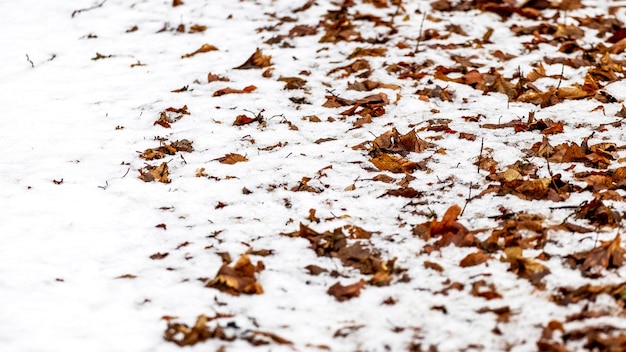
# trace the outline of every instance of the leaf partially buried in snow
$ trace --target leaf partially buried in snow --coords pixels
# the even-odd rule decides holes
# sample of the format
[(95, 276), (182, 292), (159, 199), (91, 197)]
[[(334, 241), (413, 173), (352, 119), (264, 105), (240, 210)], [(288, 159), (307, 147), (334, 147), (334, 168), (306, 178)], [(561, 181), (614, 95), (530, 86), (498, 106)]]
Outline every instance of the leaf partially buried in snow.
[(213, 160), (216, 160), (223, 164), (235, 164), (235, 163), (248, 161), (248, 159), (244, 156), (239, 154), (233, 153), (229, 153), (222, 157)]
[(215, 288), (219, 290), (236, 296), (241, 293), (250, 294), (262, 294), (263, 290), (260, 284), (256, 281), (255, 274), (263, 270), (265, 266), (260, 261), (255, 265), (252, 264), (247, 254), (243, 254), (236, 263), (233, 268), (225, 264), (220, 268), (215, 278), (207, 283), (205, 287)]
[(348, 300), (352, 298), (360, 296), (360, 291), (365, 285), (365, 280), (361, 280), (353, 284), (348, 285), (344, 286), (337, 282), (327, 290), (327, 294), (334, 296), (337, 301), (343, 301)]
[(239, 66), (233, 69), (259, 69), (267, 67), (271, 65), (271, 56), (267, 55), (263, 55), (262, 51), (257, 48), (255, 52), (248, 58), (246, 62)]
[(374, 153), (370, 161), (381, 171), (389, 171), (393, 173), (412, 173), (415, 169), (419, 167), (419, 164), (403, 158), (398, 156), (380, 152), (381, 153)]
[(550, 273), (550, 269), (533, 259), (522, 257), (522, 247), (510, 247), (505, 249), (505, 256), (501, 260), (510, 263), (510, 270), (516, 274), (521, 278), (524, 278), (530, 281), (535, 286), (540, 287), (544, 286), (541, 282), (542, 278)]

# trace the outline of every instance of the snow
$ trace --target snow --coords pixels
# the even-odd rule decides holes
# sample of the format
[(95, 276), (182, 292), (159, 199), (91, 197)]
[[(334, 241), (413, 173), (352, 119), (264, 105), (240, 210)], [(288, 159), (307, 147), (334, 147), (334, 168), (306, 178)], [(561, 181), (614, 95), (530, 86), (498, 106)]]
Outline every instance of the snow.
[[(216, 350), (224, 344), (229, 351), (264, 350), (402, 351), (412, 343), (445, 351), (534, 351), (544, 325), (580, 311), (584, 303), (560, 306), (549, 301), (552, 289), (562, 286), (576, 287), (592, 281), (564, 265), (560, 256), (594, 248), (596, 234), (550, 233), (547, 287), (543, 291), (508, 271), (509, 265), (496, 258), (479, 266), (460, 268), (459, 261), (476, 248), (446, 247), (428, 254), (422, 252), (426, 242), (412, 235), (410, 227), (428, 221), (430, 211), (441, 217), (452, 204), (464, 205), (473, 184), (472, 196), (486, 188), (485, 173), (475, 172), (482, 141), (502, 167), (525, 157), (523, 150), (542, 140), (538, 132), (512, 133), (511, 129), (488, 130), (464, 121), (461, 116), (484, 115), (480, 123), (504, 123), (536, 111), (536, 119), (564, 120), (566, 133), (550, 136), (552, 145), (570, 141), (580, 142), (600, 124), (614, 122), (620, 103), (604, 104), (606, 116), (592, 109), (601, 104), (590, 100), (567, 101), (545, 109), (526, 103), (508, 103), (505, 95), (481, 92), (460, 84), (435, 82), (453, 88), (457, 97), (453, 103), (433, 99), (426, 103), (413, 94), (425, 84), (396, 79), (385, 71), (382, 64), (431, 60), (445, 66), (452, 65), (448, 51), (426, 48), (413, 58), (395, 46), (402, 40), (414, 46), (422, 16), (415, 10), (430, 12), (430, 1), (410, 1), (396, 20), (398, 30), (385, 57), (365, 57), (375, 69), (370, 79), (401, 85), (401, 90), (350, 91), (344, 87), (358, 78), (326, 73), (354, 61), (345, 59), (356, 47), (372, 46), (366, 43), (317, 43), (324, 29), (316, 35), (286, 39), (294, 49), (262, 43), (274, 35), (285, 34), (296, 24), (317, 25), (321, 16), (338, 6), (321, 0), (305, 12), (291, 13), (302, 4), (286, 0), (230, 1), (188, 1), (174, 8), (170, 2), (105, 0), (102, 6), (79, 12), (101, 3), (90, 0), (63, 2), (28, 0), (0, 2), (2, 15), (0, 104), (5, 112), (0, 127), (0, 198), (2, 244), (0, 248), (0, 345), (4, 351), (176, 351), (181, 348), (163, 339), (167, 315), (191, 326), (198, 315), (232, 314), (227, 332), (238, 335), (246, 330), (269, 331), (293, 342), (293, 346), (274, 344), (256, 347), (241, 339), (230, 342), (213, 339), (184, 349), (190, 351)], [(395, 185), (374, 181), (366, 151), (351, 148), (395, 127), (402, 133), (431, 119), (451, 119), (450, 129), (478, 135), (477, 141), (464, 141), (453, 135), (434, 141), (446, 154), (433, 150), (409, 156), (414, 162), (429, 158), (430, 173), (416, 171), (410, 186), (426, 193), (422, 199), (382, 196)], [(366, 286), (359, 297), (340, 303), (325, 291), (337, 281), (345, 285), (369, 278), (336, 259), (316, 256), (306, 240), (280, 235), (296, 231), (301, 222), (320, 232), (352, 224), (374, 232), (371, 242), (385, 260), (397, 257), (396, 267), (405, 268), (411, 280), (384, 287)], [(470, 37), (454, 34), (451, 43), (481, 37), (489, 26), (495, 29), (491, 46), (520, 56), (501, 65), (505, 78), (555, 52), (555, 48), (544, 44), (538, 52), (522, 53), (520, 45), (529, 38), (511, 37), (499, 16), (471, 11), (464, 14), (433, 13), (442, 22), (425, 21), (424, 28), (444, 29), (446, 23), (462, 25)], [(470, 229), (497, 228), (498, 206), (544, 215), (550, 223), (561, 223), (572, 210), (548, 208), (579, 204), (593, 197), (588, 193), (573, 193), (565, 204), (488, 195), (470, 201), (459, 221)], [(253, 263), (262, 260), (266, 269), (257, 275), (265, 294), (232, 296), (205, 286), (199, 278), (213, 279), (222, 264), (219, 252), (228, 252), (235, 261), (250, 248), (274, 250), (270, 257), (251, 256)], [(349, 100), (384, 91), (390, 99), (386, 114), (360, 129), (351, 128), (355, 117), (339, 120), (341, 110), (322, 107), (329, 90)], [(160, 146), (158, 138), (193, 141), (194, 151), (147, 162), (138, 157), (143, 150)], [(258, 48), (272, 57), (272, 78), (262, 78), (262, 70), (234, 70)], [(147, 164), (156, 165), (167, 161), (172, 183), (142, 182), (137, 171)], [(187, 105), (190, 112), (168, 130), (153, 124), (163, 109)], [(494, 284), (503, 299), (489, 300), (471, 295), (471, 283), (481, 279)], [(285, 91), (278, 77), (300, 76), (308, 81), (305, 90)], [(236, 116), (262, 114), (267, 125), (231, 126)], [(593, 138), (594, 143), (624, 141), (624, 130), (615, 128)], [(396, 7), (381, 10), (358, 1), (351, 11), (389, 16)], [(497, 315), (476, 310), (506, 306), (513, 312), (508, 322), (497, 322)], [(304, 267), (312, 263), (340, 273), (339, 277), (309, 275)], [(385, 34), (387, 29), (359, 22), (361, 34), (367, 39)], [(214, 91), (228, 87), (239, 89), (255, 84), (255, 92), (212, 97)], [(227, 165), (214, 160), (231, 152), (245, 155), (250, 161)], [(605, 14), (605, 3), (588, 1), (579, 14)], [(296, 17), (298, 22), (279, 25), (276, 32), (257, 29), (279, 23), (269, 15)], [(324, 190), (320, 193), (290, 191), (305, 177), (313, 178), (308, 185)], [(624, 268), (607, 273), (594, 283), (618, 283)], [(623, 81), (605, 87), (616, 99), (626, 99)], [(176, 26), (207, 25), (205, 33), (177, 33)], [(181, 59), (207, 42), (220, 50)], [(596, 302), (600, 310), (622, 309), (605, 296)], [(570, 82), (580, 82), (585, 71), (564, 68)], [(206, 83), (208, 72), (228, 77), (231, 81)], [(599, 230), (600, 240), (614, 239), (617, 229)], [(464, 282), (465, 288), (436, 294), (453, 282)], [(541, 177), (549, 177), (544, 160), (535, 160)], [(601, 319), (626, 329), (623, 319), (614, 316)], [(427, 260), (443, 266), (443, 273), (423, 267)], [(294, 105), (288, 97), (305, 97), (311, 104)], [(320, 223), (307, 221), (309, 209), (315, 209)], [(302, 119), (313, 114), (323, 121), (316, 124)], [(169, 253), (161, 260), (149, 259), (154, 253)], [(617, 211), (625, 210), (622, 202), (610, 202)], [(526, 250), (524, 255), (533, 258), (542, 251)], [(474, 59), (491, 67), (489, 56)], [(570, 165), (551, 165), (554, 174)], [(561, 69), (554, 64), (546, 73), (559, 74)], [(420, 138), (442, 135), (424, 130)], [(195, 177), (200, 167), (211, 177)], [(584, 41), (598, 41), (590, 31)], [(390, 297), (397, 302), (392, 305), (381, 304)], [(385, 172), (399, 182), (402, 175)], [(188, 85), (187, 92), (170, 92)], [(285, 146), (262, 150), (280, 142)], [(286, 119), (299, 128), (291, 131)], [(110, 57), (94, 60), (97, 53)], [(490, 230), (477, 235), (484, 240)], [(319, 138), (335, 139), (317, 144)], [(464, 55), (464, 48), (452, 51)]]

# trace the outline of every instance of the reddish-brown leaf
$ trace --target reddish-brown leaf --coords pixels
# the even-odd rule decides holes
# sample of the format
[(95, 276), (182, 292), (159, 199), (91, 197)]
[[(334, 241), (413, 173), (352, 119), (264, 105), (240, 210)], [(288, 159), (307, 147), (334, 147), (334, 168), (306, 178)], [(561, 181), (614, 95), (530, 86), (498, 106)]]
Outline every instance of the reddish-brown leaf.
[(351, 299), (360, 295), (360, 291), (365, 285), (365, 280), (361, 280), (356, 283), (344, 286), (339, 282), (336, 283), (330, 287), (327, 291), (328, 294), (334, 296), (337, 301), (345, 301)]

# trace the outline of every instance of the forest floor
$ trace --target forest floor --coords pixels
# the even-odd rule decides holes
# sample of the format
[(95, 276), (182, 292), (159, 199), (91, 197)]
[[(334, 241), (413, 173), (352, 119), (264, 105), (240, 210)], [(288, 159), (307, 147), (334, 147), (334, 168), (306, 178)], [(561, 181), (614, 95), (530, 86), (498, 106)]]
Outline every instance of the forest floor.
[(69, 2), (3, 1), (0, 101), (5, 111), (0, 127), (1, 173), (0, 341), (3, 351), (180, 351), (279, 351), (611, 351), (626, 349), (624, 240), (620, 237), (626, 204), (625, 84), (626, 12), (624, 1), (500, 1), (302, 0), (210, 1), (81, 0)]

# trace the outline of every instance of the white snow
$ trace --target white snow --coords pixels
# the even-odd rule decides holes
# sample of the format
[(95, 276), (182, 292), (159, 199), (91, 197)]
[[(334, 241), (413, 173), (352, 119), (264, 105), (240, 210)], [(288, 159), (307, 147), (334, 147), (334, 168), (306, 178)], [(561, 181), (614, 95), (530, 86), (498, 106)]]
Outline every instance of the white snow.
[[(486, 264), (461, 269), (458, 262), (476, 248), (445, 247), (429, 254), (422, 253), (426, 242), (412, 235), (410, 227), (431, 220), (424, 215), (433, 211), (440, 218), (452, 204), (465, 205), (470, 185), (474, 196), (487, 187), (486, 172), (475, 172), (481, 139), (502, 168), (526, 156), (523, 151), (542, 139), (538, 132), (513, 133), (512, 129), (483, 129), (460, 116), (485, 115), (479, 124), (505, 122), (536, 112), (536, 118), (564, 121), (566, 133), (550, 136), (550, 143), (579, 142), (601, 124), (614, 122), (621, 103), (604, 103), (606, 116), (592, 109), (602, 103), (589, 100), (568, 101), (546, 108), (508, 101), (505, 95), (478, 91), (464, 85), (438, 81), (456, 92), (455, 102), (421, 101), (414, 93), (428, 81), (399, 80), (384, 70), (384, 63), (433, 61), (444, 66), (454, 65), (448, 55), (466, 50), (427, 49), (429, 41), (419, 44), (423, 51), (414, 57), (404, 56), (412, 50), (395, 47), (400, 41), (415, 45), (421, 18), (416, 9), (443, 19), (442, 23), (426, 20), (423, 27), (443, 30), (448, 22), (463, 26), (469, 37), (453, 34), (452, 43), (481, 37), (489, 26), (495, 29), (490, 47), (520, 56), (511, 62), (495, 63), (485, 56), (473, 60), (497, 67), (506, 78), (555, 53), (558, 48), (543, 44), (538, 52), (522, 53), (520, 43), (529, 39), (509, 36), (509, 24), (493, 14), (432, 12), (429, 1), (407, 1), (395, 22), (399, 31), (387, 44), (374, 45), (354, 42), (318, 43), (325, 30), (320, 27), (317, 35), (286, 39), (294, 48), (262, 43), (275, 35), (286, 34), (295, 24), (317, 25), (322, 15), (339, 7), (329, 1), (318, 1), (307, 12), (291, 13), (305, 1), (187, 1), (175, 8), (170, 1), (107, 1), (90, 11), (74, 12), (102, 3), (92, 0), (66, 2), (29, 0), (1, 2), (0, 71), (0, 151), (0, 351), (176, 351), (181, 348), (163, 339), (167, 315), (191, 326), (198, 315), (233, 314), (218, 323), (232, 323), (227, 333), (239, 336), (246, 329), (272, 332), (293, 342), (293, 346), (273, 344), (255, 347), (240, 338), (232, 342), (210, 339), (184, 351), (215, 350), (225, 344), (227, 351), (300, 351), (329, 349), (333, 351), (405, 351), (411, 343), (437, 347), (439, 351), (534, 351), (544, 325), (580, 311), (584, 303), (560, 306), (549, 301), (552, 288), (621, 282), (625, 268), (607, 272), (598, 281), (585, 278), (557, 257), (594, 248), (596, 234), (574, 234), (552, 231), (546, 251), (555, 256), (543, 263), (551, 269), (544, 292), (509, 271), (509, 264), (498, 261), (500, 254)], [(300, 221), (319, 232), (353, 224), (375, 233), (370, 241), (385, 260), (397, 257), (396, 267), (405, 268), (411, 280), (384, 287), (366, 286), (360, 296), (341, 303), (325, 292), (333, 283), (351, 284), (368, 277), (332, 258), (315, 256), (307, 240), (280, 235), (297, 230)], [(365, 151), (351, 148), (396, 127), (402, 134), (430, 119), (451, 119), (450, 129), (478, 135), (474, 142), (437, 132), (419, 131), (420, 138), (444, 136), (435, 142), (445, 155), (433, 149), (407, 157), (414, 161), (426, 159), (432, 172), (415, 171), (410, 186), (426, 194), (420, 199), (380, 196), (396, 185), (370, 181), (376, 175)], [(573, 193), (564, 204), (489, 195), (470, 201), (459, 221), (471, 230), (487, 228), (476, 236), (484, 240), (499, 223), (487, 217), (498, 215), (498, 206), (544, 215), (549, 223), (560, 223), (572, 209), (548, 209), (593, 199), (588, 193)], [(256, 276), (265, 294), (232, 296), (205, 286), (199, 278), (213, 279), (223, 262), (217, 252), (228, 252), (235, 261), (250, 248), (274, 250), (270, 257), (251, 256), (253, 263), (262, 260), (266, 268)], [(370, 79), (401, 85), (401, 90), (384, 89), (364, 93), (345, 89), (347, 83), (362, 79), (326, 73), (354, 61), (345, 59), (356, 47), (384, 46), (390, 50), (384, 57), (366, 57), (374, 71)], [(385, 114), (359, 129), (353, 129), (354, 115), (340, 121), (342, 109), (322, 108), (328, 90), (352, 100), (383, 91), (391, 99)], [(194, 150), (150, 162), (138, 158), (141, 151), (161, 145), (156, 138), (193, 141)], [(272, 78), (262, 78), (262, 70), (234, 70), (258, 48), (272, 57)], [(147, 164), (156, 165), (167, 161), (172, 183), (142, 182), (137, 171)], [(153, 124), (161, 111), (187, 105), (190, 113), (167, 129)], [(494, 284), (502, 299), (489, 300), (471, 295), (471, 283), (481, 279)], [(374, 13), (388, 21), (397, 8), (377, 9), (358, 0), (349, 12)], [(267, 125), (231, 126), (237, 114), (263, 114)], [(612, 128), (591, 140), (621, 143), (626, 139), (622, 128)], [(306, 78), (306, 90), (284, 90), (279, 76)], [(498, 308), (506, 306), (513, 312), (508, 322), (498, 323), (496, 314), (476, 312), (483, 307)], [(304, 267), (311, 264), (338, 271), (343, 277), (310, 276)], [(214, 160), (230, 152), (245, 155), (250, 161), (227, 166)], [(364, 38), (386, 35), (388, 29), (358, 22)], [(578, 14), (605, 14), (603, 1), (587, 1)], [(212, 97), (216, 90), (228, 87), (238, 89), (255, 84), (255, 92)], [(323, 193), (292, 192), (304, 176)], [(605, 89), (620, 100), (626, 98), (624, 82), (613, 83)], [(178, 24), (208, 26), (204, 33), (176, 33)], [(280, 23), (269, 15), (297, 17), (297, 22), (281, 24), (273, 31), (259, 29)], [(180, 59), (208, 42), (220, 50)], [(569, 82), (581, 82), (585, 71), (564, 67)], [(208, 72), (228, 77), (231, 81), (206, 83)], [(595, 304), (610, 312), (616, 301), (604, 297)], [(453, 282), (464, 282), (464, 289), (436, 294)], [(613, 239), (618, 229), (600, 229), (600, 240)], [(424, 267), (424, 261), (436, 262), (445, 269), (442, 273)], [(549, 177), (544, 160), (532, 160), (540, 167), (539, 176)], [(623, 319), (605, 316), (606, 321), (626, 329)], [(563, 172), (570, 164), (551, 164), (552, 173)], [(305, 97), (311, 104), (293, 104), (288, 97)], [(321, 223), (306, 220), (312, 207)], [(304, 121), (303, 116), (317, 115), (323, 122)], [(624, 211), (623, 202), (608, 202), (618, 211)], [(149, 259), (154, 253), (169, 253), (161, 260)], [(560, 74), (560, 66), (553, 65), (547, 74)], [(524, 255), (533, 258), (542, 251), (527, 250)], [(200, 167), (210, 177), (195, 177)], [(397, 302), (393, 305), (381, 304), (390, 296)], [(399, 181), (404, 176), (383, 172)], [(187, 92), (170, 92), (188, 85)], [(285, 146), (262, 151), (280, 142)], [(333, 337), (341, 328), (346, 337)], [(127, 274), (136, 275), (134, 279), (117, 278)], [(316, 144), (321, 137), (335, 140)], [(109, 57), (92, 61), (98, 53)], [(299, 128), (291, 131), (286, 119)], [(585, 40), (599, 40), (590, 33)]]

